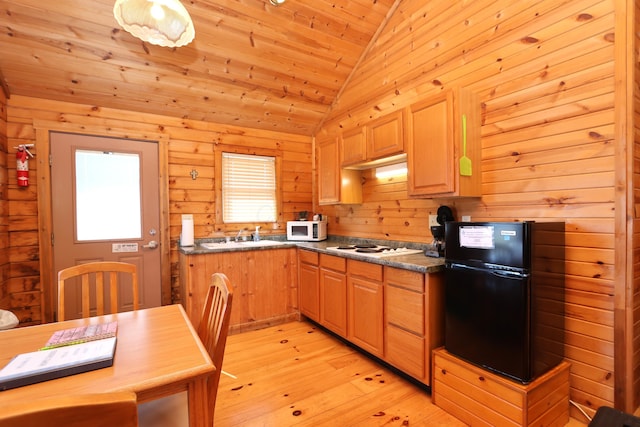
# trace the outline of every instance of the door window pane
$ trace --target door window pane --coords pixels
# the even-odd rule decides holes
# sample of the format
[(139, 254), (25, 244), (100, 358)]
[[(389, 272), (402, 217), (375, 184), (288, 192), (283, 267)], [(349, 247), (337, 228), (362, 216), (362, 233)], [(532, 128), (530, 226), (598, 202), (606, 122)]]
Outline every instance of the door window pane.
[(140, 158), (139, 154), (107, 152), (86, 150), (75, 150), (76, 226), (77, 241), (86, 241), (141, 238), (141, 227)]

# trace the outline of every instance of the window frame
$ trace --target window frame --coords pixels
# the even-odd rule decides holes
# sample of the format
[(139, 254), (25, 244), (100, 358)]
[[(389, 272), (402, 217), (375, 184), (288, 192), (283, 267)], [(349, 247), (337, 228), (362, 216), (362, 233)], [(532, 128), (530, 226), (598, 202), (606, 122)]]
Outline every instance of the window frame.
[(276, 222), (280, 222), (282, 215), (282, 208), (283, 204), (282, 197), (282, 154), (279, 150), (255, 148), (246, 148), (219, 144), (215, 146), (214, 153), (214, 165), (215, 211), (216, 229), (223, 231), (253, 228), (256, 224), (263, 227), (273, 224), (273, 222), (231, 222), (225, 223), (223, 219), (222, 184), (222, 152), (236, 154), (273, 157), (275, 159), (276, 207)]

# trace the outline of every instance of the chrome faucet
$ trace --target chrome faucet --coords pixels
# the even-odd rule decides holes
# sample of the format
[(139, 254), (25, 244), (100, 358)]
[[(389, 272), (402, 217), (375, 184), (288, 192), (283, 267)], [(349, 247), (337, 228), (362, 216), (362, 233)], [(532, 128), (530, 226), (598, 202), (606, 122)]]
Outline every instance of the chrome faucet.
[(244, 230), (240, 229), (237, 234), (235, 238), (235, 242), (238, 242), (240, 238), (243, 231)]

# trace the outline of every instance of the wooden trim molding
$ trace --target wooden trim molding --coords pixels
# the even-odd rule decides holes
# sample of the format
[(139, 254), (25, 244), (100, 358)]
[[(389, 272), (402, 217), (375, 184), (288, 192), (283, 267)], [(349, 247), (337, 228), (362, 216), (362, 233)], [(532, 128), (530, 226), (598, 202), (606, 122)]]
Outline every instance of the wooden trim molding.
[(53, 266), (53, 249), (51, 236), (53, 232), (51, 182), (51, 174), (49, 164), (51, 150), (49, 132), (61, 132), (78, 133), (90, 135), (156, 141), (159, 145), (160, 218), (161, 238), (161, 299), (163, 306), (171, 303), (170, 239), (169, 232), (168, 163), (168, 151), (169, 139), (168, 135), (141, 133), (131, 129), (81, 125), (69, 123), (38, 120), (34, 120), (35, 137), (38, 154), (36, 158), (38, 165), (38, 178), (37, 193), (39, 236), (40, 277), (42, 293), (42, 316), (43, 322), (50, 322), (54, 320), (53, 315), (55, 304), (55, 293), (53, 287), (55, 280), (55, 272)]
[(633, 364), (634, 344), (633, 298), (634, 260), (633, 231), (634, 219), (633, 186), (634, 164), (634, 109), (635, 49), (635, 3), (624, 0), (615, 0), (615, 7), (615, 93), (615, 139), (616, 143), (615, 170), (616, 191), (615, 196), (615, 248), (614, 313), (614, 407), (627, 412), (634, 412), (634, 368)]
[(275, 157), (275, 162), (277, 187), (276, 202), (276, 209), (277, 215), (276, 222), (280, 223), (284, 223), (283, 215), (282, 172), (283, 153), (279, 150), (269, 148), (241, 147), (223, 144), (216, 144), (214, 150), (214, 171), (215, 175), (214, 180), (214, 188), (216, 204), (215, 215), (216, 229), (219, 231), (236, 231), (240, 228), (241, 229), (251, 230), (254, 225), (261, 225), (263, 230), (267, 229), (272, 225), (269, 223), (235, 223), (225, 224), (223, 220), (222, 193), (222, 152)]

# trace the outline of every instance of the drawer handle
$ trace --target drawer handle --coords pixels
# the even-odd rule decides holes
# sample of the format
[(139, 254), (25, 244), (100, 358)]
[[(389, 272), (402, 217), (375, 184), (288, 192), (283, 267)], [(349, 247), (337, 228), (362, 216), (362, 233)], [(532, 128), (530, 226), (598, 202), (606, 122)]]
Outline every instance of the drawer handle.
[(479, 376), (479, 380), (481, 381), (485, 381), (485, 378), (483, 376)]

